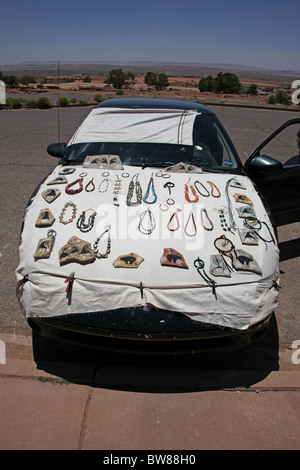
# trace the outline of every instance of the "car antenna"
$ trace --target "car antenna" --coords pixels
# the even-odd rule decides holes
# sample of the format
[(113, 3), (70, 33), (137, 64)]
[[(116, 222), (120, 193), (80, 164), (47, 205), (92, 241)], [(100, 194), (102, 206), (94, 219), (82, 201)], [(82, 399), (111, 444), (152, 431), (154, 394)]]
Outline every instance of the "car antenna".
[(60, 142), (60, 106), (59, 102), (60, 78), (60, 73), (59, 66), (60, 64), (58, 60), (57, 73), (57, 84), (58, 82), (57, 94), (58, 112), (58, 142)]

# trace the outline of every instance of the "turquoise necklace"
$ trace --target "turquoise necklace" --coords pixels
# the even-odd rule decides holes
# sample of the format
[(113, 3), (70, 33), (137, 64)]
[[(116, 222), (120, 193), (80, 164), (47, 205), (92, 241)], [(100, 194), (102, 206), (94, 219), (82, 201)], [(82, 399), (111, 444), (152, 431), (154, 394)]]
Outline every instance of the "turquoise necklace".
[[(154, 186), (153, 174), (152, 174), (150, 179), (148, 185), (145, 196), (144, 195), (143, 202), (150, 204), (154, 204), (157, 201), (157, 197)], [(148, 199), (150, 192), (150, 188), (154, 199), (151, 201), (146, 200)]]

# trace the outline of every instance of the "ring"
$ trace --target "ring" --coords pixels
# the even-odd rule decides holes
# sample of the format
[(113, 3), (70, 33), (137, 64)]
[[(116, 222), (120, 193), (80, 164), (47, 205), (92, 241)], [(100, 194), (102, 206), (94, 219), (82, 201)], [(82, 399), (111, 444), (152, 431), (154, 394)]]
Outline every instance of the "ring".
[(166, 202), (168, 205), (174, 205), (175, 203), (174, 199), (170, 198), (168, 198)]
[(130, 176), (128, 172), (124, 172), (123, 174), (122, 172), (122, 177), (125, 178), (129, 177)]
[(102, 175), (104, 177), (106, 177), (110, 175), (110, 173), (108, 172), (103, 172)]
[(160, 210), (165, 211), (167, 211), (169, 208), (167, 204), (163, 203), (159, 205)]
[(79, 177), (83, 177), (87, 176), (88, 173), (86, 172), (81, 172), (83, 173), (79, 174)]

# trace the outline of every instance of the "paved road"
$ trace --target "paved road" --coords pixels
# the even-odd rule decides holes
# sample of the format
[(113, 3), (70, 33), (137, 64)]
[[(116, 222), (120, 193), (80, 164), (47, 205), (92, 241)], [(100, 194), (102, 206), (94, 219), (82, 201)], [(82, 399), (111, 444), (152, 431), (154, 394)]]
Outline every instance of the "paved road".
[[(46, 153), (46, 147), (51, 141), (67, 141), (91, 108), (75, 108), (77, 109), (24, 110), (0, 111), (0, 160), (1, 170), (0, 203), (1, 220), (0, 231), (0, 332), (14, 330), (29, 331), (26, 321), (22, 316), (15, 295), (15, 269), (18, 263), (18, 243), (23, 213), (30, 196), (42, 178), (54, 168), (57, 162)], [(297, 275), (300, 271), (300, 241), (299, 234), (300, 224), (294, 224), (279, 228), (279, 238), (281, 253), (281, 282), (280, 303), (270, 329), (261, 346), (268, 358), (276, 362), (278, 349), (282, 350), (281, 360), (286, 368), (291, 367), (291, 346), (294, 340), (300, 340), (299, 282)], [(221, 120), (231, 137), (243, 161), (270, 133), (286, 121), (300, 115), (291, 112), (214, 107), (214, 110)], [(283, 161), (296, 153), (296, 129), (280, 136), (271, 150), (273, 155)], [(276, 368), (273, 363), (271, 368)], [(60, 124), (58, 131), (58, 120)]]

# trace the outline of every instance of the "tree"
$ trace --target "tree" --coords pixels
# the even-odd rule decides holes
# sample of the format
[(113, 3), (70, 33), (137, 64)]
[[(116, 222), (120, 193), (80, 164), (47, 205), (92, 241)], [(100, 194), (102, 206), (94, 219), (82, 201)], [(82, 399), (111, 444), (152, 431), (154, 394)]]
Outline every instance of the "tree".
[(291, 104), (291, 100), (288, 94), (285, 92), (281, 90), (277, 90), (276, 95), (271, 95), (269, 98), (268, 103), (271, 104), (277, 104), (277, 103), (285, 105), (289, 105)]
[(163, 73), (158, 74), (153, 72), (148, 72), (145, 76), (144, 82), (148, 85), (151, 86), (155, 86), (156, 89), (160, 89), (161, 90), (168, 87), (169, 83), (167, 75)]
[(116, 89), (121, 89), (124, 87), (128, 87), (130, 86), (130, 82), (133, 82), (135, 78), (134, 74), (131, 72), (126, 72), (126, 73), (121, 69), (114, 69), (109, 72), (107, 78), (105, 79), (105, 83), (110, 84)]
[(240, 93), (241, 89), (241, 84), (238, 78), (234, 73), (230, 73), (228, 72), (224, 73), (220, 72), (215, 79), (215, 89), (217, 93)]
[(248, 87), (247, 91), (247, 95), (248, 94), (256, 96), (258, 93), (258, 88), (256, 84), (252, 84)]
[(210, 92), (215, 91), (215, 82), (214, 78), (210, 75), (208, 77), (202, 78), (199, 82), (199, 86), (198, 84), (199, 90), (202, 92), (206, 92), (204, 91)]
[(91, 82), (91, 78), (90, 75), (85, 75), (87, 76), (84, 76), (82, 80), (84, 84), (85, 83), (90, 83)]
[(31, 76), (25, 75), (23, 76), (22, 76), (20, 80), (20, 84), (25, 85), (32, 84), (36, 83), (35, 79)]
[(16, 88), (18, 85), (18, 81), (15, 75), (8, 75), (10, 76), (5, 76), (4, 75), (3, 80), (8, 88)]
[(147, 72), (145, 76), (144, 81), (147, 85), (151, 86), (155, 86), (157, 81), (157, 73), (151, 72)]

